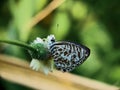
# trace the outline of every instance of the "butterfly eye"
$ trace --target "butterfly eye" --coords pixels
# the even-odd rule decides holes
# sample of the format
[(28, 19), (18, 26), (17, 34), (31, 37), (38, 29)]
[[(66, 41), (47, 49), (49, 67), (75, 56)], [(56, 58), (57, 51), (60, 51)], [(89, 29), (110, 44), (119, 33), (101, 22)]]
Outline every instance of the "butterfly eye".
[(51, 39), (52, 44), (54, 41), (55, 43), (55, 39)]

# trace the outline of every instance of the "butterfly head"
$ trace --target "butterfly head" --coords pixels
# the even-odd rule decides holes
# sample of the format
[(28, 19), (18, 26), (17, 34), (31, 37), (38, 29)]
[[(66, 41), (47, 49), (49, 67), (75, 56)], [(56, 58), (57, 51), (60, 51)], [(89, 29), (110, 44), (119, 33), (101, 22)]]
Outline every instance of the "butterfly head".
[(47, 43), (50, 48), (51, 44), (52, 46), (55, 41), (55, 36), (53, 35), (49, 35), (47, 38)]

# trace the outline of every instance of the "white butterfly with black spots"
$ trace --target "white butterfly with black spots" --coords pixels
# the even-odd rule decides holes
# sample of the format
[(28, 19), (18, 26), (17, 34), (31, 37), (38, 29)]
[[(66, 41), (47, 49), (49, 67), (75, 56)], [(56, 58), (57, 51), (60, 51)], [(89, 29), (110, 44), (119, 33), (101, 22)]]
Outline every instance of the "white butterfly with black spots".
[(71, 71), (81, 64), (87, 59), (90, 54), (90, 49), (83, 45), (79, 44), (79, 45), (74, 43), (63, 41), (55, 41), (55, 39), (54, 35), (51, 35), (47, 37), (47, 43), (48, 49), (50, 53), (54, 60), (54, 63), (57, 69), (63, 71), (63, 72), (67, 72)]

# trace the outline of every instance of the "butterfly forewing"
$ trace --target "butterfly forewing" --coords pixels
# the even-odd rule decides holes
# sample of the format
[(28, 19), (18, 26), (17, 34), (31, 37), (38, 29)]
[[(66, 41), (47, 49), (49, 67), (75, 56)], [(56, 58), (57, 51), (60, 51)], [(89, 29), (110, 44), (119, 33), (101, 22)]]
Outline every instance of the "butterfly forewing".
[(52, 46), (51, 44), (50, 51), (53, 58), (54, 58), (54, 62), (57, 69), (63, 71), (63, 72), (70, 71), (71, 71), (76, 67), (81, 64), (82, 64), (83, 61), (89, 56), (90, 52), (90, 50), (86, 47), (82, 45), (78, 45), (70, 42), (55, 42)]

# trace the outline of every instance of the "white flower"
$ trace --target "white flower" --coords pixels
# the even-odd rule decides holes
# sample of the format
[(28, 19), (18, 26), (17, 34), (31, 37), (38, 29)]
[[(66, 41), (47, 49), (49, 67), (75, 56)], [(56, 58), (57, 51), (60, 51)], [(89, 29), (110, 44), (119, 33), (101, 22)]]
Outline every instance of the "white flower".
[(36, 43), (41, 43), (42, 44), (49, 49), (49, 48), (55, 41), (55, 36), (53, 35), (49, 35), (49, 37), (48, 35), (46, 39), (44, 39), (44, 40), (38, 37), (35, 39), (33, 43), (38, 44)]
[(44, 44), (44, 43), (43, 39), (42, 39), (38, 37), (37, 36), (36, 40), (35, 40), (32, 42), (37, 44), (38, 43)]
[[(48, 74), (48, 73), (53, 71), (53, 60), (50, 59), (48, 55), (48, 58), (46, 57), (43, 57), (47, 59), (39, 60), (40, 58), (43, 59), (40, 57), (44, 56), (45, 53), (40, 53), (38, 52), (41, 52), (42, 49), (44, 52), (44, 47), (46, 51), (47, 48), (48, 51), (46, 53), (49, 53), (49, 50), (50, 46), (55, 42), (55, 38), (54, 35), (49, 35), (46, 39), (42, 39), (38, 37), (37, 36), (36, 41), (35, 39), (31, 45), (32, 46), (36, 49), (38, 53), (33, 52), (31, 52), (31, 55), (33, 55), (32, 58), (33, 56), (32, 62), (31, 60), (30, 66), (33, 70), (37, 71), (41, 71), (46, 74)], [(44, 45), (45, 46), (41, 48), (40, 46), (42, 45)], [(39, 45), (40, 43), (41, 45), (39, 46)], [(37, 57), (40, 56), (39, 58)], [(38, 54), (40, 55), (37, 55)]]
[(38, 71), (40, 71), (46, 74), (47, 76), (48, 73), (53, 71), (53, 64), (52, 60), (43, 61), (43, 60), (32, 59), (31, 64), (30, 62), (30, 66), (33, 70)]

